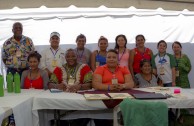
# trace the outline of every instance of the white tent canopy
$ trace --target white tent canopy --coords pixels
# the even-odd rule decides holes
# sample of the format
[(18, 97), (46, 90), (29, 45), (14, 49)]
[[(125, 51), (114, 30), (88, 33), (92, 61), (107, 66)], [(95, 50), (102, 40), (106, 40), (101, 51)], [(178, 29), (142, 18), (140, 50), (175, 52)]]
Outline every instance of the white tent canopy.
[[(110, 43), (114, 43), (115, 37), (119, 34), (126, 34), (128, 41), (128, 46), (131, 50), (134, 46), (135, 40), (135, 36), (138, 34), (142, 34), (145, 36), (147, 45), (156, 53), (157, 51), (156, 45), (159, 40), (164, 40), (169, 42), (168, 49), (169, 52), (172, 52), (171, 47), (171, 43), (175, 41), (179, 41), (183, 43), (183, 51), (191, 58), (189, 59), (194, 59), (194, 56), (190, 56), (191, 51), (194, 47), (193, 43), (194, 41), (194, 12), (189, 10), (185, 9), (181, 11), (176, 11), (164, 10), (160, 8), (154, 10), (148, 9), (137, 9), (132, 6), (128, 8), (108, 8), (104, 6), (101, 6), (97, 8), (78, 8), (72, 5), (66, 8), (48, 8), (43, 6), (39, 8), (34, 8), (22, 9), (15, 7), (12, 9), (4, 10), (0, 10), (0, 47), (2, 47), (3, 42), (7, 39), (13, 35), (11, 31), (13, 23), (17, 21), (21, 22), (23, 24), (24, 30), (23, 34), (30, 37), (38, 49), (44, 49), (42, 48), (38, 48), (41, 45), (49, 45), (49, 36), (51, 32), (56, 31), (61, 34), (61, 44), (66, 44), (64, 48), (70, 47), (66, 45), (69, 44), (75, 44), (75, 40), (76, 36), (82, 33), (86, 35), (87, 39), (87, 43), (91, 50), (94, 50), (99, 37), (103, 35), (103, 36), (107, 37)], [(194, 66), (194, 60), (192, 60), (192, 66)], [(194, 75), (193, 70), (190, 75), (190, 76)], [(194, 82), (194, 78), (191, 78), (191, 82)], [(111, 48), (114, 44), (110, 44)]]
[(124, 34), (128, 36), (129, 43), (134, 43), (134, 37), (138, 34), (143, 34), (147, 37), (147, 42), (157, 42), (162, 39), (164, 39), (168, 42), (172, 42), (176, 40), (183, 42), (188, 42), (192, 43), (194, 39), (193, 35), (194, 27), (194, 12), (186, 10), (180, 11), (168, 11), (161, 8), (154, 10), (136, 9), (135, 7), (125, 8), (106, 8), (105, 6), (101, 6), (98, 8), (78, 8), (73, 5), (67, 8), (47, 8), (43, 6), (39, 8), (27, 9), (20, 9), (16, 7), (12, 9), (8, 10), (0, 10), (0, 26), (1, 30), (0, 32), (1, 36), (0, 41), (2, 44), (6, 39), (12, 35), (11, 29), (13, 22), (18, 21), (22, 22), (24, 26), (24, 34), (29, 36), (32, 38), (36, 45), (43, 45), (48, 44), (49, 35), (52, 31), (56, 31), (60, 32), (62, 36), (61, 40), (62, 44), (69, 44), (75, 41), (76, 36), (81, 33), (86, 34), (89, 43), (96, 43), (100, 35), (108, 36), (109, 41), (113, 42), (116, 35), (120, 34)]

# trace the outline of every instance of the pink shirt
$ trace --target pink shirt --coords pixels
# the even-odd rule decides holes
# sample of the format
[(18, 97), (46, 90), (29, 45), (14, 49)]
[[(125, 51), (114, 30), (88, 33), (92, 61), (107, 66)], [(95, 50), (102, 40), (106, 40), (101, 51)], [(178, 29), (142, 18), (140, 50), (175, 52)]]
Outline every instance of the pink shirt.
[(122, 53), (119, 53), (118, 58), (119, 67), (120, 66), (126, 66), (128, 69), (129, 59), (129, 53), (128, 49), (124, 49), (126, 50)]

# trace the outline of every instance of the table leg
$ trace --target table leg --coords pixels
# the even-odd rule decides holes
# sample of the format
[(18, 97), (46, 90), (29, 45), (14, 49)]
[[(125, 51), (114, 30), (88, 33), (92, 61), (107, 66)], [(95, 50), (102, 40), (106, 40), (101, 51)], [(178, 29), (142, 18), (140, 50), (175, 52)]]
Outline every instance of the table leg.
[(54, 110), (54, 126), (60, 126), (60, 110)]

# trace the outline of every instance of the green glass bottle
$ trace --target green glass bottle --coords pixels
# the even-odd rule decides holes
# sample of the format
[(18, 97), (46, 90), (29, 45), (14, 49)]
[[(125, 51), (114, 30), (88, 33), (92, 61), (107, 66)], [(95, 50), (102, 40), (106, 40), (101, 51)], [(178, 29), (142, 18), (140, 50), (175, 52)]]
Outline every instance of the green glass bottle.
[(3, 97), (4, 95), (4, 84), (3, 77), (4, 76), (0, 75), (0, 97)]
[(9, 72), (6, 77), (7, 83), (7, 91), (10, 92), (8, 93), (13, 92), (13, 76), (11, 72)]
[(19, 73), (16, 72), (14, 75), (14, 83), (15, 93), (21, 93), (20, 82), (20, 77)]

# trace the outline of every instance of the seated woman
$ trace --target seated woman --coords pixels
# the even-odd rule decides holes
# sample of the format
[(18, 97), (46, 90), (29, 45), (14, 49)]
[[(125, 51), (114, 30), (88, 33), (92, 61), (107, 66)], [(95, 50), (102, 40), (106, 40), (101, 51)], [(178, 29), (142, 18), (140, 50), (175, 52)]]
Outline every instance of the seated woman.
[(120, 90), (133, 88), (134, 84), (132, 77), (129, 71), (126, 66), (123, 67), (118, 65), (118, 61), (117, 58), (118, 52), (112, 49), (110, 49), (107, 53), (106, 61), (106, 65), (100, 66), (97, 68), (96, 69), (93, 75), (92, 86), (97, 90), (101, 90), (116, 91), (120, 91)]
[(92, 53), (91, 58), (91, 67), (94, 72), (96, 68), (96, 67), (101, 66), (105, 64), (106, 64), (106, 56), (107, 52), (108, 42), (107, 38), (106, 38), (102, 36), (101, 36), (98, 41), (98, 44), (99, 50), (96, 50)]
[(26, 89), (32, 88), (39, 89), (45, 89), (47, 88), (47, 84), (49, 80), (47, 72), (44, 70), (42, 70), (38, 68), (40, 61), (41, 55), (37, 52), (36, 51), (32, 53), (28, 56), (27, 60), (30, 68), (29, 70), (25, 70), (22, 74), (21, 81), (21, 88)]
[(152, 75), (152, 71), (151, 62), (148, 60), (145, 59), (141, 61), (140, 64), (140, 70), (141, 72), (135, 75), (136, 85), (136, 87), (142, 88), (147, 87), (151, 87), (158, 86), (157, 79), (153, 73)]
[[(48, 83), (48, 88), (51, 89), (51, 88), (55, 88), (66, 91), (71, 92), (76, 92), (79, 90), (86, 90), (91, 88), (92, 76), (92, 72), (90, 68), (87, 64), (81, 64), (77, 62), (77, 56), (74, 50), (72, 49), (68, 49), (65, 54), (65, 58), (67, 63), (63, 65), (62, 66), (61, 70), (62, 74), (61, 73), (62, 79), (62, 83), (58, 82), (57, 77), (51, 76), (50, 81), (49, 85)], [(59, 76), (58, 78), (60, 78)]]

